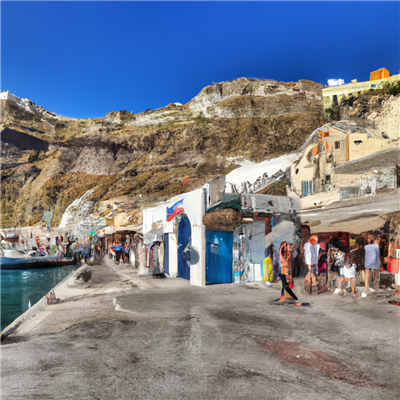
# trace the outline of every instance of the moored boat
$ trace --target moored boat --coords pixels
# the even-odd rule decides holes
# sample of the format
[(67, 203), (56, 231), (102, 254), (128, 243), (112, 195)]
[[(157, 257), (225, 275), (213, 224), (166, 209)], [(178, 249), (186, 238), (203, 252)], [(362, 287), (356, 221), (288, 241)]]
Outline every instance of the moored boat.
[(19, 240), (19, 235), (17, 234), (7, 234), (2, 231), (1, 234), (2, 240), (4, 240), (6, 242), (18, 242)]
[(74, 264), (74, 259), (66, 257), (61, 258), (57, 256), (47, 256), (43, 257), (26, 257), (18, 258), (4, 257), (0, 257), (0, 264), (2, 270), (19, 270), (23, 269), (44, 268), (48, 268)]

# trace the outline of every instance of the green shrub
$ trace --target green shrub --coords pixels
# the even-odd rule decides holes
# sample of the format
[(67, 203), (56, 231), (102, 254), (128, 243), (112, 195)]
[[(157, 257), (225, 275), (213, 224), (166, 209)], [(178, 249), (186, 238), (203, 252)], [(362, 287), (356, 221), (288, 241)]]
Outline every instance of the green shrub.
[(400, 94), (400, 81), (397, 82), (392, 84), (388, 89), (388, 94), (391, 95), (395, 96), (399, 94)]
[(201, 111), (198, 115), (198, 116), (194, 118), (197, 121), (201, 123), (206, 124), (211, 122), (211, 119), (208, 118), (204, 116), (203, 112)]
[(328, 122), (331, 121), (336, 121), (340, 119), (340, 113), (339, 108), (338, 106), (334, 106), (330, 108), (327, 108), (325, 111), (325, 118)]

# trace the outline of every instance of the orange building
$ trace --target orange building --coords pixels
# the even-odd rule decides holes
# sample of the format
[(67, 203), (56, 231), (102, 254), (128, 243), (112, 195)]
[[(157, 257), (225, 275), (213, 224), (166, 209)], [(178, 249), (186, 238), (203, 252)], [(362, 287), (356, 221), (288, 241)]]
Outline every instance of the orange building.
[(370, 81), (383, 79), (391, 77), (390, 76), (390, 72), (385, 68), (381, 68), (377, 70), (370, 73)]

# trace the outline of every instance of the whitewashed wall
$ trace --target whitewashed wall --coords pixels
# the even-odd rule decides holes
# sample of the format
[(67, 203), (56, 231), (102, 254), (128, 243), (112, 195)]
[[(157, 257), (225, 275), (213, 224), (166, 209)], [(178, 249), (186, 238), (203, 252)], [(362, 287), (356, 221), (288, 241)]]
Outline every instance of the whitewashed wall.
[(169, 244), (168, 242), (169, 248), (169, 274), (171, 278), (176, 278), (178, 273), (178, 266), (177, 249), (178, 251), (177, 243), (177, 239), (175, 234), (173, 233), (169, 233), (168, 238), (169, 236)]
[[(191, 255), (190, 278), (190, 283), (199, 286), (205, 286), (205, 228), (202, 222), (202, 218), (205, 211), (204, 208), (203, 189), (198, 189), (191, 192), (176, 196), (165, 202), (161, 203), (154, 207), (143, 210), (143, 233), (151, 232), (152, 224), (158, 221), (162, 221), (164, 233), (173, 233), (173, 222), (166, 222), (166, 209), (182, 199), (183, 199), (183, 208), (191, 223)], [(170, 271), (177, 271), (177, 254), (175, 259), (170, 257)], [(175, 249), (170, 248), (170, 253), (175, 253)]]

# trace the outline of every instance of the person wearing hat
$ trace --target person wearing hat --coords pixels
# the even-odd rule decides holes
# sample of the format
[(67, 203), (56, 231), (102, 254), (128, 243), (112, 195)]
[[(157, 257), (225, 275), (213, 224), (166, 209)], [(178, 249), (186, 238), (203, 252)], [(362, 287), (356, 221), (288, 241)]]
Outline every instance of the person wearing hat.
[(307, 243), (305, 243), (304, 247), (304, 251), (305, 263), (308, 267), (309, 272), (312, 272), (315, 276), (316, 278), (318, 275), (318, 267), (317, 269), (319, 255), (319, 251), (321, 247), (319, 243), (318, 242), (318, 237), (316, 236), (311, 236), (311, 237)]

